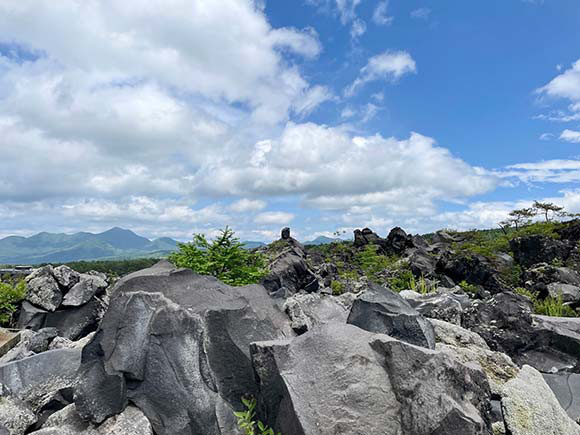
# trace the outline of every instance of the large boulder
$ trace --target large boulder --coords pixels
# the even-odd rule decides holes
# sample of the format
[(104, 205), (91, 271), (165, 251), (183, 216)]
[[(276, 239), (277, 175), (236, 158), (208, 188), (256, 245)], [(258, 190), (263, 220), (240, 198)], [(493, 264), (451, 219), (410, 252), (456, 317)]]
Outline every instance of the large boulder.
[(313, 294), (308, 294), (300, 293), (286, 299), (284, 303), (284, 310), (291, 320), (292, 329), (300, 335), (316, 326), (333, 322), (346, 323), (353, 301), (356, 296), (349, 292), (339, 296), (326, 295), (317, 293)]
[(524, 281), (532, 285), (535, 284), (547, 284), (558, 282), (576, 286), (580, 286), (580, 274), (571, 268), (565, 267), (559, 267), (544, 263), (541, 263), (529, 269), (524, 272)]
[(571, 373), (559, 373), (557, 374), (543, 374), (544, 379), (552, 390), (561, 406), (573, 420), (580, 424), (580, 375)]
[(442, 353), (411, 345), (381, 334), (373, 334), (350, 325), (330, 324), (312, 330), (291, 341), (276, 341), (253, 343), (252, 348), (254, 366), (261, 385), (261, 409), (264, 419), (278, 431), (288, 435), (381, 434), (424, 435), (488, 435), (490, 431), (488, 410), (490, 393), (485, 375), (477, 368), (461, 364)]
[(515, 377), (519, 371), (518, 367), (514, 364), (510, 357), (500, 352), (491, 351), (483, 339), (477, 334), (454, 324), (434, 319), (429, 320), (433, 325), (437, 342), (436, 349), (445, 353), (463, 363), (475, 363), (479, 365), (487, 376), (490, 385), (491, 391), (494, 395), (499, 396), (505, 383)]
[(55, 395), (61, 390), (72, 387), (78, 382), (78, 372), (81, 360), (81, 351), (74, 349), (51, 350), (16, 361), (0, 366), (0, 384), (6, 394), (25, 402), (36, 412), (52, 400)]
[(142, 412), (137, 408), (133, 406), (129, 406), (120, 414), (110, 418), (98, 426), (89, 423), (82, 420), (76, 411), (75, 405), (71, 404), (60, 411), (53, 414), (48, 419), (41, 429), (32, 433), (36, 435), (153, 435), (153, 431), (150, 423)]
[(501, 401), (506, 427), (511, 435), (580, 435), (580, 427), (567, 415), (558, 402), (552, 391), (544, 380), (540, 372), (529, 366), (525, 365), (520, 371), (517, 377), (507, 382), (503, 389)]
[(75, 402), (77, 410), (83, 418), (97, 424), (123, 411), (129, 401), (139, 407), (149, 419), (157, 435), (214, 435), (235, 433), (235, 423), (232, 411), (240, 409), (242, 395), (258, 393), (248, 347), (255, 341), (293, 337), (288, 318), (274, 303), (262, 286), (230, 287), (211, 277), (199, 276), (188, 270), (173, 269), (168, 263), (143, 271), (127, 278), (115, 288), (109, 308), (93, 341), (83, 349), (83, 380), (77, 389)]
[(550, 263), (556, 259), (563, 261), (567, 259), (572, 248), (571, 243), (566, 241), (557, 240), (540, 235), (529, 235), (531, 236), (520, 237), (510, 240), (510, 247), (514, 254), (514, 258), (518, 264), (524, 267), (529, 267), (539, 263)]
[(550, 297), (555, 298), (561, 298), (563, 302), (580, 302), (580, 287), (573, 285), (558, 282), (547, 284), (547, 291)]
[(463, 254), (456, 255), (449, 253), (442, 255), (437, 264), (437, 272), (450, 278), (457, 283), (464, 281), (476, 285), (480, 285), (492, 293), (499, 293), (506, 289), (506, 285), (502, 281), (498, 272), (490, 262), (483, 256), (476, 254), (467, 255)]
[(471, 306), (471, 299), (458, 287), (451, 289), (438, 288), (437, 292), (423, 295), (415, 292), (407, 291), (401, 292), (400, 295), (406, 299), (410, 305), (425, 317), (435, 319), (441, 320), (459, 325), (461, 325), (462, 313)]
[(53, 274), (53, 270), (51, 266), (46, 266), (39, 269), (34, 270), (31, 274), (26, 277), (26, 283), (27, 291), (26, 300), (36, 306), (48, 311), (55, 311), (61, 304), (63, 297), (63, 293), (56, 279)]
[(94, 275), (83, 274), (81, 279), (73, 286), (69, 290), (64, 297), (62, 304), (64, 306), (69, 306), (76, 307), (88, 303), (94, 296), (104, 292), (108, 285), (107, 281), (100, 276)]
[(54, 277), (61, 288), (67, 289), (71, 288), (79, 282), (81, 278), (80, 274), (69, 267), (65, 265), (60, 266), (56, 267), (51, 271)]
[(346, 323), (357, 326), (367, 331), (386, 334), (409, 343), (433, 349), (436, 345), (432, 324), (409, 305), (407, 301), (399, 295), (384, 287), (374, 284), (370, 284), (368, 289), (362, 293), (355, 299)]
[(22, 304), (20, 315), (17, 324), (18, 328), (37, 330), (42, 328), (51, 327), (56, 328), (60, 336), (67, 338), (71, 340), (76, 340), (96, 330), (101, 319), (106, 309), (106, 305), (104, 301), (94, 296), (90, 301), (83, 305), (76, 307), (63, 307), (53, 312), (42, 310), (26, 302)]
[(316, 292), (319, 288), (319, 283), (317, 278), (306, 261), (304, 249), (296, 240), (291, 238), (278, 241), (286, 246), (273, 260), (269, 265), (269, 274), (262, 281), (262, 285), (271, 293), (276, 296), (287, 297), (299, 292), (303, 290), (309, 293)]
[[(8, 396), (0, 397), (0, 427), (3, 426), (9, 435), (24, 435), (29, 427), (31, 427), (37, 420), (35, 413), (30, 408), (27, 404), (16, 398)], [(2, 434), (1, 429), (0, 434)]]
[(462, 321), (462, 326), (477, 333), (484, 339), (491, 349), (503, 352), (514, 358), (529, 347), (532, 340), (532, 303), (527, 297), (512, 293), (499, 293), (488, 299), (475, 301), (463, 312)]

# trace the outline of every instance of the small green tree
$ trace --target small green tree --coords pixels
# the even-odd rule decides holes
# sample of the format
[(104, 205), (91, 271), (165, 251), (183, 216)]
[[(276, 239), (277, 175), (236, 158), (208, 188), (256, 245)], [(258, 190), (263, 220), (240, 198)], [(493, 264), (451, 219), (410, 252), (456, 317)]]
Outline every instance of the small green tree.
[(0, 326), (5, 326), (9, 327), (13, 322), (14, 315), (18, 309), (18, 304), (26, 297), (26, 287), (25, 282), (22, 280), (14, 285), (8, 283), (0, 282)]
[(282, 435), (279, 433), (275, 433), (273, 429), (259, 421), (254, 420), (256, 416), (255, 410), (256, 404), (256, 400), (252, 398), (242, 398), (242, 402), (247, 410), (243, 411), (235, 412), (234, 413), (238, 420), (238, 427), (243, 430), (245, 435)]
[(545, 203), (537, 201), (534, 201), (533, 207), (543, 214), (545, 218), (546, 222), (550, 222), (551, 218), (565, 214), (564, 211), (564, 207), (558, 206), (552, 203), (546, 202)]
[(531, 219), (537, 214), (537, 210), (533, 208), (525, 208), (521, 209), (516, 209), (509, 213), (510, 219), (513, 224), (514, 224), (516, 230), (521, 226), (531, 223)]
[(192, 242), (179, 244), (179, 250), (169, 256), (169, 260), (179, 267), (189, 268), (202, 275), (211, 275), (216, 277), (226, 284), (237, 286), (256, 283), (267, 274), (264, 257), (260, 254), (244, 249), (243, 244), (234, 235), (234, 231), (228, 227), (220, 231), (220, 235), (210, 242), (203, 234), (195, 234)]

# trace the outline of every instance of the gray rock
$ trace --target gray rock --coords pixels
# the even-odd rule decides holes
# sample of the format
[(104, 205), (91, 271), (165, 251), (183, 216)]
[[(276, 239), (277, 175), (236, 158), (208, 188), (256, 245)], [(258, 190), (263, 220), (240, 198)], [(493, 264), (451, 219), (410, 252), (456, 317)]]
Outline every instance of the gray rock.
[(149, 419), (158, 435), (204, 434), (211, 435), (235, 433), (235, 422), (232, 411), (241, 409), (240, 397), (257, 392), (249, 351), (250, 342), (294, 336), (287, 317), (277, 306), (262, 286), (230, 287), (210, 277), (198, 276), (187, 270), (168, 269), (164, 266), (141, 272), (117, 285), (113, 293), (110, 306), (95, 337), (83, 350), (82, 381), (75, 392), (75, 405), (82, 418), (98, 424), (111, 416), (122, 412), (129, 400), (139, 407)]
[(580, 301), (580, 287), (574, 285), (562, 283), (549, 283), (547, 287), (549, 295), (554, 298), (560, 298), (561, 296), (563, 302), (576, 302)]
[(413, 295), (401, 292), (401, 296), (408, 300), (411, 306), (425, 317), (437, 319), (456, 324), (461, 326), (462, 313), (471, 306), (471, 301), (469, 297), (457, 287), (451, 289), (439, 288), (436, 293), (423, 295)]
[(80, 279), (80, 274), (64, 264), (53, 269), (52, 273), (60, 287), (66, 290), (71, 289), (74, 285), (78, 283)]
[(348, 293), (338, 296), (315, 294), (308, 294), (300, 293), (286, 299), (284, 303), (284, 309), (291, 320), (292, 329), (299, 334), (303, 333), (315, 326), (332, 322), (346, 323), (353, 301), (356, 296), (352, 293)]
[(254, 366), (261, 385), (261, 405), (270, 425), (285, 434), (297, 435), (372, 434), (456, 435), (489, 434), (491, 429), (487, 410), (489, 406), (489, 388), (484, 374), (478, 369), (460, 364), (442, 353), (411, 345), (381, 334), (373, 334), (350, 325), (328, 324), (310, 331), (291, 341), (272, 341), (251, 344)]
[(544, 380), (540, 372), (529, 366), (525, 365), (516, 378), (508, 382), (504, 387), (502, 395), (502, 406), (506, 427), (510, 434), (515, 435), (580, 435), (580, 427), (567, 415), (558, 402), (554, 394)]
[(533, 315), (533, 331), (526, 337), (521, 338), (529, 341), (527, 348), (517, 359), (518, 364), (527, 364), (543, 372), (569, 371), (580, 372), (580, 318), (562, 318)]
[(18, 327), (36, 330), (43, 328), (56, 328), (60, 336), (67, 338), (71, 340), (76, 340), (96, 330), (101, 319), (106, 309), (106, 304), (99, 298), (94, 297), (87, 303), (77, 307), (63, 307), (53, 312), (48, 312), (37, 308), (25, 302), (22, 305), (21, 313), (17, 323)]
[(519, 371), (518, 367), (514, 364), (510, 357), (502, 353), (491, 351), (483, 339), (475, 333), (467, 330), (456, 325), (435, 319), (431, 319), (435, 332), (437, 342), (436, 349), (463, 363), (474, 363), (478, 364), (486, 375), (493, 394), (499, 396), (505, 383), (515, 377)]
[(26, 300), (32, 304), (48, 311), (54, 311), (61, 305), (63, 294), (56, 280), (53, 275), (53, 270), (51, 266), (46, 266), (32, 272), (26, 279), (27, 285), (27, 293)]
[(309, 293), (317, 291), (319, 287), (318, 279), (305, 260), (300, 249), (292, 248), (281, 253), (269, 266), (270, 273), (262, 281), (263, 286), (270, 292), (283, 297), (288, 297), (303, 290)]
[(9, 435), (24, 435), (27, 429), (35, 423), (37, 419), (33, 411), (23, 402), (15, 398), (7, 396), (9, 397), (0, 397), (0, 426), (4, 426), (4, 427)]
[(72, 387), (76, 384), (81, 360), (81, 351), (72, 349), (61, 349), (48, 351), (16, 361), (0, 366), (0, 383), (9, 394), (29, 404), (35, 412), (48, 403), (59, 390)]
[(57, 330), (53, 328), (44, 328), (37, 332), (30, 330), (24, 330), (19, 332), (20, 336), (20, 341), (16, 346), (0, 358), (0, 365), (2, 365), (28, 357), (48, 350), (50, 344), (57, 335)]
[(560, 374), (542, 374), (545, 380), (554, 393), (558, 401), (562, 407), (573, 420), (580, 424), (580, 374), (562, 373)]
[(580, 274), (572, 269), (565, 267), (558, 267), (545, 263), (541, 263), (528, 270), (524, 273), (524, 280), (536, 284), (548, 284), (556, 282), (559, 282), (576, 286), (580, 286)]
[(41, 430), (32, 433), (36, 435), (153, 435), (151, 424), (140, 410), (133, 406), (128, 406), (123, 412), (116, 416), (110, 418), (98, 426), (93, 425), (82, 420), (76, 411), (75, 405), (72, 404), (68, 406), (52, 415), (46, 422)]
[(405, 299), (388, 289), (372, 283), (367, 290), (359, 295), (354, 302), (346, 322), (368, 331), (386, 334), (404, 341), (433, 349), (435, 345), (435, 339), (432, 325), (415, 310), (409, 304)]
[(286, 239), (290, 239), (291, 234), (290, 232), (290, 228), (288, 227), (284, 227), (281, 231), (281, 239), (286, 240)]
[(105, 280), (98, 276), (84, 274), (80, 276), (80, 281), (72, 287), (64, 297), (62, 304), (64, 306), (79, 306), (85, 304), (91, 300), (94, 296), (99, 294), (105, 290), (108, 284)]

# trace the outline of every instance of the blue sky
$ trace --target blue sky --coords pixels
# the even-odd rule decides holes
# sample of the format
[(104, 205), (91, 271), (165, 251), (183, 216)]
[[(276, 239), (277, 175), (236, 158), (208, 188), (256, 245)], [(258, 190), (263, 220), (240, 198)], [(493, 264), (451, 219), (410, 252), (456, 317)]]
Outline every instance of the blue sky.
[(401, 1), (353, 0), (248, 0), (92, 1), (6, 0), (0, 8), (0, 235), (104, 230), (119, 225), (151, 237), (169, 236), (187, 240), (193, 232), (212, 233), (229, 223), (243, 239), (272, 240), (286, 224), (302, 239), (369, 226), (384, 235), (396, 224), (411, 232), (425, 232), (444, 227), (462, 229), (492, 227), (514, 208), (526, 206), (535, 199), (552, 201), (580, 213), (580, 3), (576, 0)]

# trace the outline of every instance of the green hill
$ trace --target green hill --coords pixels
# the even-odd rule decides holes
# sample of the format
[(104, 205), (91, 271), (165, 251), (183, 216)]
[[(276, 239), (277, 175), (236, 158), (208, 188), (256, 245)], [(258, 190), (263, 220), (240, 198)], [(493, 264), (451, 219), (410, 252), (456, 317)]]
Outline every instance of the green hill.
[(153, 257), (163, 257), (176, 250), (177, 242), (170, 238), (161, 238), (153, 240), (140, 236), (129, 230), (116, 227), (107, 231), (95, 234), (86, 232), (81, 232), (73, 234), (59, 234), (43, 232), (29, 237), (10, 236), (0, 240), (0, 264), (26, 264), (57, 263), (86, 260), (119, 259)]

